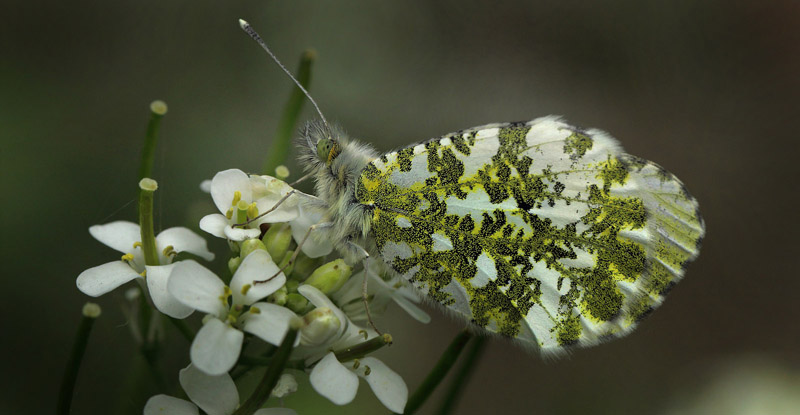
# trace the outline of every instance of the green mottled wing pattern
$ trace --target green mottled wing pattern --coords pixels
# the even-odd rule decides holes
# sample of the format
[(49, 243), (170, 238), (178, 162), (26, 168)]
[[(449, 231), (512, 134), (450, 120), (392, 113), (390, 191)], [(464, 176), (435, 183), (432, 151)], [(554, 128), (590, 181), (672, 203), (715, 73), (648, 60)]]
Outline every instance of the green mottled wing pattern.
[(569, 345), (587, 346), (629, 332), (642, 317), (659, 305), (670, 288), (681, 279), (688, 263), (697, 256), (705, 229), (696, 202), (678, 179), (654, 163), (625, 154), (614, 139), (598, 130), (582, 130), (549, 116), (526, 123), (488, 125), (455, 133), (384, 155), (367, 165), (356, 182), (356, 200), (372, 208), (371, 233), (384, 262), (434, 300), (487, 330), (553, 351)]

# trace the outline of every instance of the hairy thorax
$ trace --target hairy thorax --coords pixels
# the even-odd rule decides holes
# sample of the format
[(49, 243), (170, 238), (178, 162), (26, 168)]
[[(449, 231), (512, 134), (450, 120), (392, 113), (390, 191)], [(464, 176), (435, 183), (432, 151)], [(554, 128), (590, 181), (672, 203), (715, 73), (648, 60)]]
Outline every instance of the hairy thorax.
[[(305, 136), (302, 143), (303, 153), (300, 160), (314, 177), (317, 199), (308, 200), (303, 206), (322, 215), (317, 236), (332, 242), (340, 253), (351, 263), (364, 258), (366, 252), (371, 250), (367, 243), (367, 235), (370, 229), (372, 208), (357, 201), (355, 191), (362, 169), (379, 154), (371, 147), (349, 139), (346, 135), (337, 131), (331, 132), (319, 124), (309, 124), (305, 130)], [(335, 154), (323, 160), (317, 147), (320, 140), (328, 138), (334, 145)]]

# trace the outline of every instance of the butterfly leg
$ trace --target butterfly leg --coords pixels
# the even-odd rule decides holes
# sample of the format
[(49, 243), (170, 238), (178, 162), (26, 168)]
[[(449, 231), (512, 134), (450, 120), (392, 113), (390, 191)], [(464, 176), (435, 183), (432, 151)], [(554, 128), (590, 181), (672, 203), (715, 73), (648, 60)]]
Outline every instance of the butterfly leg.
[(368, 282), (369, 272), (368, 261), (370, 257), (369, 253), (361, 246), (350, 241), (346, 242), (350, 248), (360, 253), (363, 257), (364, 277), (362, 285), (362, 300), (364, 304), (366, 314), (368, 323), (379, 336), (383, 334), (376, 326), (372, 318), (368, 300)]

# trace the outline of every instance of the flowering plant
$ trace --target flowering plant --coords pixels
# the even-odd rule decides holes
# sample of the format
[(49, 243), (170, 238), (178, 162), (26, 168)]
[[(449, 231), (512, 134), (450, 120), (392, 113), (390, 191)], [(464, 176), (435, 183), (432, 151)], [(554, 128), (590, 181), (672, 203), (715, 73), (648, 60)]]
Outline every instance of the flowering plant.
[[(90, 227), (89, 233), (100, 242), (122, 253), (119, 259), (84, 270), (76, 279), (77, 288), (88, 296), (99, 297), (133, 281), (137, 282), (125, 291), (128, 326), (153, 376), (151, 381), (159, 392), (143, 403), (143, 414), (224, 414), (291, 415), (297, 412), (283, 406), (283, 398), (302, 389), (296, 378), (306, 376), (311, 389), (337, 406), (352, 403), (362, 378), (385, 408), (395, 413), (414, 413), (448, 371), (471, 334), (465, 330), (453, 343), (420, 388), (411, 398), (402, 376), (370, 354), (392, 343), (392, 335), (379, 333), (371, 318), (395, 303), (415, 319), (426, 324), (431, 319), (418, 305), (420, 298), (401, 277), (386, 274), (378, 262), (349, 263), (333, 250), (335, 242), (319, 236), (308, 237), (323, 220), (317, 209), (303, 207), (309, 197), (284, 181), (291, 175), (282, 163), (303, 101), (300, 88), (294, 91), (275, 139), (275, 151), (270, 154), (265, 170), (273, 175), (248, 174), (238, 168), (221, 171), (199, 186), (209, 194), (218, 212), (205, 215), (196, 227), (208, 234), (225, 240), (229, 249), (221, 255), (210, 251), (203, 236), (186, 227), (174, 227), (154, 234), (153, 199), (159, 184), (150, 178), (158, 128), (168, 108), (162, 101), (153, 101), (140, 170), (138, 223), (121, 220)], [(167, 322), (189, 341), (188, 366), (178, 372), (183, 394), (167, 389), (157, 363), (169, 326)], [(94, 320), (101, 314), (99, 305), (87, 302), (60, 391), (58, 413), (68, 415), (76, 376)], [(263, 371), (263, 375), (245, 401), (240, 401), (240, 379)], [(313, 54), (304, 53), (299, 77), (307, 82)], [(228, 258), (225, 272), (213, 272), (207, 264), (220, 256)], [(480, 338), (473, 349), (473, 358), (481, 351)], [(451, 399), (458, 394), (458, 380), (449, 395)], [(196, 310), (203, 318), (191, 318)]]
[[(391, 336), (372, 329), (371, 315), (379, 314), (393, 302), (424, 324), (431, 319), (417, 305), (419, 298), (403, 279), (382, 274), (380, 266), (348, 263), (335, 255), (332, 241), (305, 237), (320, 219), (303, 208), (302, 198), (306, 196), (285, 182), (289, 170), (279, 165), (276, 176), (248, 174), (238, 169), (223, 170), (201, 185), (220, 212), (204, 215), (197, 228), (227, 242), (227, 271), (219, 275), (207, 267), (219, 254), (210, 251), (203, 236), (186, 227), (174, 227), (155, 234), (153, 227), (153, 201), (158, 183), (147, 177), (141, 178), (139, 193), (139, 223), (120, 220), (90, 227), (89, 233), (100, 242), (122, 253), (119, 259), (81, 271), (75, 283), (86, 296), (99, 297), (136, 280), (125, 293), (131, 331), (151, 369), (157, 370), (155, 360), (170, 323), (191, 342), (187, 358), (191, 363), (179, 373), (180, 384), (188, 400), (175, 397), (167, 389), (147, 400), (143, 414), (196, 414), (200, 410), (210, 414), (296, 414), (292, 408), (262, 408), (269, 397), (282, 398), (298, 390), (297, 376), (307, 376), (312, 389), (335, 405), (346, 405), (354, 399), (362, 378), (383, 405), (394, 413), (404, 413), (409, 396), (407, 385), (398, 373), (370, 354), (393, 341)], [(236, 378), (266, 365), (265, 375), (249, 398), (240, 404)], [(91, 322), (100, 315), (99, 305), (87, 303), (79, 337), (88, 337)], [(151, 105), (155, 127), (166, 112), (166, 105), (158, 101)], [(191, 318), (195, 311), (202, 313), (202, 323), (196, 332)], [(150, 128), (147, 145), (154, 145), (157, 128)], [(76, 371), (79, 361), (70, 363), (69, 372)], [(70, 393), (69, 375), (65, 377), (66, 390)], [(263, 350), (259, 355), (248, 350)]]

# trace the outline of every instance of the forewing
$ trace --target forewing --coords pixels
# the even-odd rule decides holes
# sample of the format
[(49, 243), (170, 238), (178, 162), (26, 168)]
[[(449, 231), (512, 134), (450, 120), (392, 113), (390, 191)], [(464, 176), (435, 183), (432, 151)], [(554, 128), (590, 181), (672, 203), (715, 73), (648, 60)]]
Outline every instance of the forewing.
[(580, 130), (551, 116), (526, 123), (490, 125), (456, 133), (384, 155), (366, 166), (357, 182), (356, 197), (360, 203), (373, 206), (372, 236), (385, 262), (435, 300), (479, 326), (502, 335), (537, 344), (541, 349), (554, 351), (566, 345), (593, 345), (604, 338), (627, 334), (640, 319), (660, 303), (668, 290), (683, 276), (687, 264), (697, 256), (704, 229), (696, 203), (679, 180), (656, 164), (624, 154), (615, 140), (599, 130)]

